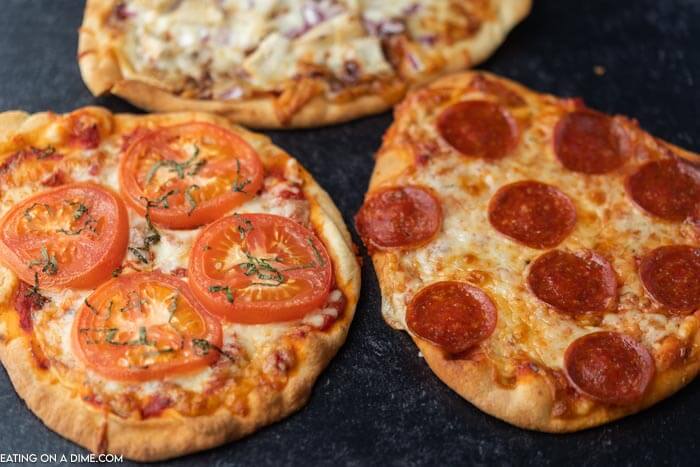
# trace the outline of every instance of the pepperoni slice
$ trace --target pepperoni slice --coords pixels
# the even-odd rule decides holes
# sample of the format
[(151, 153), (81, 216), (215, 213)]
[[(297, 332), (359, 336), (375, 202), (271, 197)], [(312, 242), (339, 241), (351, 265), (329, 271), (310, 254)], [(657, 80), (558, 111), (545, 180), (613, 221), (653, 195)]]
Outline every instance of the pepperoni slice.
[(589, 174), (601, 174), (609, 172), (621, 166), (625, 161), (618, 136), (614, 130), (613, 121), (609, 116), (589, 110), (581, 110), (567, 114), (561, 118), (556, 126), (554, 134), (554, 150), (557, 157), (566, 168), (573, 171)]
[(355, 220), (357, 229), (365, 244), (370, 251), (374, 249), (384, 249), (402, 247), (406, 248), (415, 247), (425, 243), (434, 237), (442, 225), (442, 212), (438, 199), (426, 189), (415, 186), (406, 186), (386, 189), (370, 197), (364, 204), (356, 216)]
[(565, 314), (576, 315), (580, 313), (605, 311), (611, 309), (615, 305), (617, 296), (617, 283), (615, 273), (610, 263), (597, 253), (590, 251), (583, 252), (576, 254), (557, 250), (553, 250), (542, 255), (535, 260), (530, 267), (527, 279), (529, 288), (539, 299)]
[(450, 354), (458, 354), (468, 350), (490, 336), (494, 331), (497, 320), (497, 310), (492, 300), (480, 289), (463, 282), (445, 281), (432, 284), (420, 290), (412, 299), (407, 310), (407, 324), (411, 332), (439, 346)]
[(695, 208), (700, 202), (700, 173), (688, 164), (674, 159), (666, 159), (646, 163), (630, 176), (627, 182), (627, 189), (630, 196), (636, 204), (652, 215), (671, 221), (680, 222), (693, 215)]
[(577, 219), (575, 206), (569, 197), (557, 188), (553, 186), (533, 181), (521, 181), (501, 187), (492, 198), (489, 205), (489, 221), (496, 230), (516, 241), (532, 248), (542, 249), (554, 247), (564, 240), (573, 229)]
[(654, 249), (643, 258), (639, 266), (639, 275), (646, 290), (657, 302), (674, 310), (690, 312), (700, 308), (700, 248), (683, 245), (675, 245), (673, 246), (665, 246)]
[(567, 379), (577, 390), (591, 398), (604, 403), (618, 405), (626, 405), (641, 401), (655, 373), (655, 366), (653, 358), (645, 348), (629, 336), (615, 332), (602, 331), (583, 336), (569, 345), (564, 356), (564, 368)]
[(510, 152), (517, 143), (517, 125), (511, 115), (502, 106), (488, 101), (473, 100), (459, 102), (445, 109), (437, 119), (437, 128), (442, 138), (460, 153), (474, 157), (493, 160), (502, 158)]

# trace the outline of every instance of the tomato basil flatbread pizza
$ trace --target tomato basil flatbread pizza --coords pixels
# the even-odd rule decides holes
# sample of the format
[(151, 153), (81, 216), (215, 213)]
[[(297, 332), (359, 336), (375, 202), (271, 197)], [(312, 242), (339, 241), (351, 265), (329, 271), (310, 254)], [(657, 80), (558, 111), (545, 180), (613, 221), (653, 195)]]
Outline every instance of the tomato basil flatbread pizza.
[(250, 1), (150, 0), (88, 0), (80, 36), (78, 60), (84, 81), (95, 95), (111, 92), (145, 109), (158, 111), (195, 110), (218, 112), (237, 122), (256, 127), (307, 127), (335, 123), (386, 110), (403, 97), (408, 88), (447, 72), (463, 69), (485, 60), (504, 40), (507, 33), (529, 13), (531, 0), (254, 0)]
[(92, 106), (68, 114), (7, 112), (0, 115), (0, 356), (18, 394), (49, 428), (92, 451), (118, 453), (133, 459), (150, 461), (178, 456), (239, 438), (300, 408), (309, 396), (314, 381), (345, 339), (359, 294), (359, 269), (348, 232), (333, 202), (297, 162), (265, 138), (229, 124), (223, 118), (198, 113), (140, 116), (113, 114)]
[(366, 199), (356, 218), (356, 226), (372, 256), (383, 293), (382, 313), (390, 326), (408, 331), (432, 370), (455, 391), (486, 412), (518, 426), (552, 432), (572, 431), (598, 425), (640, 410), (672, 394), (694, 378), (700, 366), (700, 157), (648, 135), (630, 118), (606, 115), (586, 107), (581, 101), (535, 93), (511, 81), (488, 74), (471, 72), (444, 78), (409, 96), (398, 108), (379, 154)]

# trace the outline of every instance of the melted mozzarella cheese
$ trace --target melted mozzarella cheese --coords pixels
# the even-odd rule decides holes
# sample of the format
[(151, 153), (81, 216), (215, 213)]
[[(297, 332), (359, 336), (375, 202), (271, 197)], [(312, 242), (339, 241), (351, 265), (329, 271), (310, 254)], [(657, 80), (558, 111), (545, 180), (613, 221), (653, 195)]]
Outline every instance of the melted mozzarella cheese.
[[(286, 81), (303, 74), (310, 65), (324, 67), (338, 78), (344, 79), (348, 63), (353, 63), (353, 78), (368, 78), (394, 74), (393, 70), (381, 47), (383, 35), (406, 32), (418, 41), (433, 43), (445, 34), (472, 20), (469, 11), (475, 6), (442, 0), (425, 0), (418, 3), (412, 0), (381, 1), (377, 0), (266, 0), (205, 2), (198, 0), (181, 0), (177, 2), (154, 2), (130, 0), (123, 7), (128, 13), (124, 26), (123, 50), (138, 74), (154, 75), (177, 91), (191, 79), (213, 81), (219, 93), (218, 98), (240, 98), (244, 94), (232, 91), (245, 75), (245, 85), (267, 90), (276, 90)], [(450, 45), (454, 38), (447, 38)]]
[[(412, 130), (421, 141), (435, 141), (443, 151), (422, 168), (391, 182), (397, 185), (410, 184), (430, 187), (439, 195), (444, 216), (443, 225), (437, 237), (426, 246), (404, 252), (396, 257), (397, 270), (386, 271), (384, 275), (400, 274), (405, 280), (382, 284), (386, 296), (382, 309), (389, 322), (405, 329), (405, 314), (407, 303), (416, 292), (428, 284), (442, 280), (464, 280), (484, 289), (498, 306), (498, 323), (494, 334), (484, 344), (491, 358), (505, 362), (524, 353), (553, 368), (562, 368), (564, 350), (575, 338), (599, 330), (635, 330), (634, 335), (651, 348), (655, 348), (667, 335), (682, 337), (683, 330), (693, 328), (697, 318), (657, 314), (657, 307), (648, 298), (637, 273), (636, 261), (644, 253), (662, 245), (692, 242), (683, 226), (667, 222), (657, 222), (643, 212), (631, 201), (624, 188), (624, 174), (620, 173), (597, 177), (585, 177), (566, 169), (557, 161), (552, 148), (552, 132), (558, 118), (556, 111), (545, 109), (533, 119), (534, 123), (524, 129), (517, 151), (496, 162), (460, 156), (442, 140), (432, 123), (441, 109), (415, 106), (397, 125), (408, 125), (406, 121), (421, 121)], [(515, 243), (493, 229), (488, 219), (488, 203), (501, 186), (523, 180), (534, 180), (554, 185), (567, 194), (576, 206), (578, 220), (573, 232), (556, 248), (571, 251), (594, 249), (610, 261), (620, 280), (619, 305), (616, 314), (607, 314), (598, 326), (583, 326), (541, 302), (528, 290), (525, 282), (527, 265), (544, 252)], [(483, 98), (479, 95), (468, 95), (464, 98)]]
[(13, 272), (4, 266), (0, 265), (0, 303), (7, 303), (11, 301), (11, 295), (16, 286), (17, 282), (17, 278)]
[[(73, 349), (72, 336), (76, 313), (92, 291), (71, 289), (55, 292), (39, 289), (51, 302), (42, 309), (33, 313), (34, 331), (47, 357), (65, 368), (83, 370), (90, 383), (109, 393), (120, 394), (126, 390), (145, 395), (153, 394), (163, 390), (163, 384), (175, 385), (187, 391), (202, 393), (215, 376), (212, 367), (207, 367), (192, 374), (171, 377), (165, 380), (140, 383), (128, 383), (109, 380), (89, 369), (76, 357)], [(284, 167), (284, 179), (272, 178), (265, 181), (265, 191), (231, 212), (250, 213), (269, 213), (291, 218), (309, 227), (309, 204), (306, 200), (286, 199), (280, 195), (285, 191), (297, 193), (302, 182), (301, 169), (291, 158)], [(80, 151), (66, 156), (66, 160), (80, 159), (80, 163), (62, 164), (61, 168), (74, 180), (100, 183), (119, 193), (118, 161), (121, 142), (121, 135), (104, 140), (98, 150)], [(306, 322), (298, 321), (258, 325), (223, 324), (223, 347), (241, 345), (250, 359), (274, 349), (280, 337)], [(157, 227), (161, 240), (150, 248), (155, 257), (149, 265), (138, 265), (145, 270), (159, 270), (168, 274), (177, 269), (187, 269), (191, 246), (199, 230), (173, 230)], [(0, 197), (0, 216), (16, 203), (47, 188), (37, 183), (30, 183), (14, 188), (4, 189)], [(127, 206), (129, 217), (129, 245), (138, 246), (142, 244), (146, 223), (143, 217)], [(17, 276), (0, 264), (0, 301), (11, 303), (11, 294), (16, 290)], [(59, 132), (59, 124), (48, 126), (43, 135)], [(94, 173), (90, 168), (99, 155), (104, 161)], [(326, 314), (338, 312), (323, 309), (310, 312), (310, 315)], [(5, 322), (0, 320), (0, 338), (7, 332)], [(128, 252), (125, 258), (138, 262)], [(55, 371), (57, 377), (63, 378), (63, 373)], [(75, 377), (75, 373), (68, 373), (67, 377)], [(164, 316), (168, 315), (167, 310), (161, 310)], [(64, 384), (71, 385), (71, 381), (64, 380)], [(336, 290), (334, 297), (341, 293)]]
[(179, 268), (187, 269), (191, 246), (198, 232), (197, 230), (187, 231), (176, 231), (160, 229), (161, 237), (159, 242), (150, 249), (156, 255), (153, 262), (155, 268), (165, 272), (171, 272)]
[(248, 325), (229, 323), (224, 325), (224, 333), (231, 340), (241, 345), (249, 355), (254, 355), (270, 345), (271, 343), (276, 341), (290, 329), (288, 323), (284, 323), (260, 325)]

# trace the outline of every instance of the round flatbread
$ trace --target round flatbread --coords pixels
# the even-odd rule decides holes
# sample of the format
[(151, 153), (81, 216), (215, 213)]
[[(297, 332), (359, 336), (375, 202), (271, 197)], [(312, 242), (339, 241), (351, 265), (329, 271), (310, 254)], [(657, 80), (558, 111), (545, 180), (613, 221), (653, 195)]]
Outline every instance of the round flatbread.
[(49, 428), (94, 452), (110, 452), (143, 462), (166, 459), (213, 447), (241, 437), (292, 413), (306, 402), (317, 377), (344, 341), (358, 301), (360, 274), (349, 233), (330, 198), (295, 160), (263, 137), (233, 125), (221, 117), (200, 113), (137, 116), (112, 114), (101, 108), (87, 107), (66, 115), (11, 112), (0, 116), (0, 358), (19, 396)]
[(486, 59), (505, 39), (506, 34), (529, 13), (531, 0), (407, 0), (315, 1), (290, 0), (241, 2), (237, 1), (206, 2), (195, 0), (88, 0), (80, 36), (78, 60), (84, 81), (95, 95), (111, 92), (145, 109), (159, 111), (200, 110), (220, 113), (236, 122), (256, 127), (309, 127), (331, 124), (386, 110), (403, 97), (407, 89), (445, 73), (470, 67)]

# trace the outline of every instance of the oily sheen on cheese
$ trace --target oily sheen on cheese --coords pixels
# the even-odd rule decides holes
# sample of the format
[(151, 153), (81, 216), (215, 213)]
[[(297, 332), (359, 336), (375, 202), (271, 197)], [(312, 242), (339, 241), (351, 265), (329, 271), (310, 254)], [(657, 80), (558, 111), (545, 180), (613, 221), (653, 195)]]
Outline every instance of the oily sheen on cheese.
[(94, 94), (111, 92), (149, 110), (204, 110), (218, 112), (235, 121), (258, 127), (317, 126), (347, 120), (387, 109), (404, 95), (407, 89), (447, 72), (472, 66), (484, 60), (504, 41), (507, 34), (529, 11), (531, 0), (425, 0), (421, 1), (333, 0), (308, 1), (304, 0), (202, 1), (88, 0), (80, 33), (79, 61), (84, 81)]
[[(436, 31), (455, 21), (468, 21), (467, 17), (455, 19), (454, 2), (428, 0), (420, 3), (404, 0), (392, 2), (364, 1), (332, 1), (308, 2), (300, 0), (240, 2), (236, 1), (204, 2), (187, 0), (176, 4), (169, 2), (130, 1), (123, 4), (121, 13), (131, 24), (125, 39), (125, 52), (138, 73), (156, 72), (175, 88), (182, 86), (187, 77), (197, 80), (207, 78), (219, 83), (213, 97), (240, 98), (244, 89), (235, 86), (237, 74), (247, 73), (253, 86), (263, 89), (276, 89), (281, 82), (303, 73), (303, 66), (316, 65), (328, 68), (335, 77), (342, 78), (347, 74), (350, 62), (362, 79), (394, 73), (392, 67), (382, 50), (382, 34), (400, 33), (407, 29), (420, 41), (435, 41)], [(427, 64), (415, 61), (419, 69)], [(405, 25), (399, 18), (406, 16)]]
[(625, 416), (673, 393), (700, 370), (698, 342), (700, 295), (700, 178), (696, 156), (650, 136), (628, 117), (606, 115), (587, 108), (580, 100), (541, 95), (488, 73), (466, 73), (447, 77), (411, 94), (397, 109), (395, 122), (383, 142), (366, 199), (356, 218), (356, 226), (375, 262), (382, 292), (382, 314), (391, 326), (409, 331), (436, 375), (467, 399), (489, 413), (519, 426), (548, 431), (572, 431)]
[[(43, 346), (52, 350), (50, 354), (69, 369), (80, 368), (81, 363), (76, 360), (71, 349), (71, 331), (75, 311), (91, 292), (68, 289), (59, 293), (47, 292), (52, 304), (50, 311), (42, 310), (33, 314), (37, 337)], [(168, 273), (181, 269), (187, 269), (192, 242), (198, 230), (181, 231), (159, 228), (162, 240), (151, 249), (155, 255), (151, 267)], [(308, 202), (292, 199), (286, 199), (273, 195), (285, 189), (299, 189), (279, 180), (271, 180), (270, 185), (275, 187), (229, 213), (264, 212), (291, 217), (305, 225), (309, 224)], [(231, 343), (240, 343), (246, 350), (252, 360), (261, 353), (274, 350), (276, 340), (296, 323), (277, 325), (229, 325), (224, 327), (224, 341)], [(174, 384), (187, 391), (203, 393), (214, 374), (209, 367), (198, 373), (162, 382), (131, 383), (127, 384), (110, 381), (88, 370), (90, 384), (103, 385), (109, 392), (118, 393), (126, 388), (136, 392), (146, 394), (157, 392), (163, 384)], [(89, 167), (79, 166), (67, 174), (78, 181), (89, 181), (101, 183), (117, 192), (120, 188), (116, 173), (116, 163), (119, 156), (120, 140), (114, 139), (100, 147), (106, 157), (98, 175), (90, 175)], [(0, 212), (1, 217), (17, 201), (43, 189), (35, 184), (28, 184), (2, 193), (3, 208)], [(141, 241), (146, 224), (144, 218), (130, 210), (130, 220), (129, 245), (137, 244)], [(295, 161), (289, 160), (284, 176), (295, 182), (299, 181), (298, 169)], [(11, 271), (3, 267), (5, 290), (9, 289), (18, 280)], [(94, 160), (98, 151), (94, 150), (81, 153), (85, 160)], [(47, 136), (56, 133), (54, 129), (50, 127), (45, 129)], [(309, 313), (315, 316), (323, 311)]]
[[(51, 114), (22, 115), (21, 130), (0, 142), (0, 215), (3, 219), (0, 276), (0, 356), (20, 397), (51, 429), (94, 451), (117, 452), (138, 460), (163, 459), (215, 446), (245, 435), (299, 408), (306, 401), (314, 380), (343, 341), (354, 310), (359, 282), (357, 265), (335, 207), (301, 166), (267, 139), (231, 125), (219, 117), (198, 113), (141, 116), (115, 115), (94, 106), (63, 115)], [(131, 441), (156, 425), (162, 427), (149, 435), (147, 443)], [(53, 414), (72, 412), (70, 427)], [(195, 258), (210, 269), (195, 270)], [(219, 232), (204, 240), (204, 230)], [(138, 177), (136, 186), (129, 185), (131, 175)]]
[[(561, 244), (561, 248), (574, 250), (595, 245), (596, 249), (605, 251), (606, 244), (630, 245), (627, 255), (612, 255), (613, 265), (622, 279), (621, 306), (616, 315), (623, 320), (626, 314), (638, 312), (643, 291), (633, 263), (634, 245), (644, 244), (654, 247), (671, 243), (680, 235), (688, 235), (690, 227), (686, 225), (651, 225), (645, 221), (643, 212), (626, 208), (623, 184), (613, 184), (606, 180), (584, 180), (575, 175), (539, 162), (542, 157), (555, 157), (551, 154), (542, 154), (541, 146), (552, 135), (541, 127), (528, 129), (523, 135), (522, 152), (515, 158), (503, 160), (498, 171), (492, 171), (489, 162), (476, 161), (468, 165), (461, 163), (458, 157), (439, 159), (406, 179), (407, 183), (429, 186), (444, 194), (443, 203), (445, 214), (444, 227), (436, 239), (424, 248), (403, 253), (399, 261), (400, 273), (413, 279), (405, 288), (393, 290), (389, 296), (391, 306), (385, 309), (389, 321), (405, 328), (406, 299), (426, 284), (445, 278), (462, 277), (476, 277), (483, 280), (482, 287), (497, 296), (501, 321), (495, 333), (503, 332), (501, 339), (492, 339), (494, 343), (506, 342), (511, 329), (521, 330), (519, 345), (489, 348), (495, 358), (510, 358), (525, 349), (541, 357), (548, 366), (561, 367), (564, 348), (576, 338), (597, 328), (573, 330), (568, 320), (543, 304), (530, 294), (523, 293), (521, 272), (512, 266), (529, 264), (540, 253), (494, 235), (488, 226), (487, 207), (491, 195), (498, 187), (510, 182), (532, 178), (566, 187), (568, 192), (588, 194), (577, 198), (580, 217), (586, 221), (578, 223), (573, 233)], [(670, 318), (658, 315), (667, 331), (660, 333), (652, 327), (640, 326), (644, 339), (654, 346), (686, 321), (696, 323), (695, 316)], [(535, 325), (542, 320), (547, 323), (546, 335), (540, 335), (542, 327)], [(492, 271), (493, 277), (481, 276), (480, 271)], [(543, 122), (543, 127), (551, 126), (551, 122)], [(604, 196), (605, 204), (598, 203)]]

